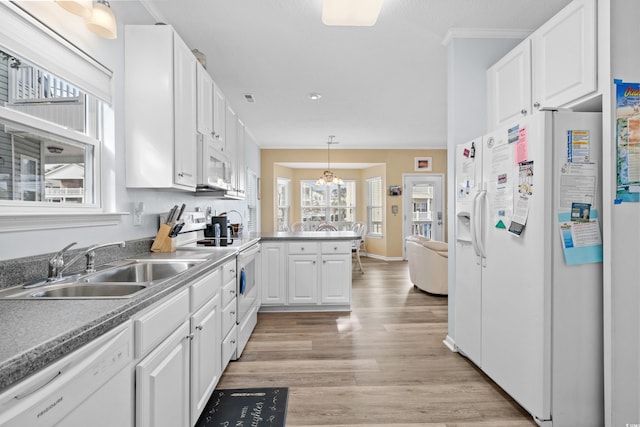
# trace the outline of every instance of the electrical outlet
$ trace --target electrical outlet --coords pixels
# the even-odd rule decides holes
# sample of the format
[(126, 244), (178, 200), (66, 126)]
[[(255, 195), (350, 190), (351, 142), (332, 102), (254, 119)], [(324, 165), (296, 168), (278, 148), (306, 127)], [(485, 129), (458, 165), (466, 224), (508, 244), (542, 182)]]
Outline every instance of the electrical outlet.
[(138, 203), (134, 203), (133, 206), (133, 213), (132, 218), (134, 227), (135, 226), (141, 226), (142, 224), (142, 218), (144, 211), (144, 205), (143, 201)]

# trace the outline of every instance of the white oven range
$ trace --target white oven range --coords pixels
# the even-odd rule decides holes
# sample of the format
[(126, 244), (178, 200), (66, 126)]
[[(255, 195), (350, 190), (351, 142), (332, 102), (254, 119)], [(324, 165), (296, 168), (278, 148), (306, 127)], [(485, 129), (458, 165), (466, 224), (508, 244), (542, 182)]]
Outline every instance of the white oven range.
[(257, 323), (257, 314), (260, 307), (259, 266), (260, 249), (259, 238), (245, 237), (235, 237), (225, 240), (223, 247), (213, 238), (205, 238), (204, 233), (207, 223), (203, 212), (186, 212), (183, 216), (185, 224), (177, 238), (177, 247), (188, 248), (195, 248), (214, 251), (221, 250), (238, 249), (238, 254), (236, 258), (236, 311), (237, 335), (235, 339), (236, 343), (236, 350), (231, 356), (231, 360), (237, 360), (241, 355)]

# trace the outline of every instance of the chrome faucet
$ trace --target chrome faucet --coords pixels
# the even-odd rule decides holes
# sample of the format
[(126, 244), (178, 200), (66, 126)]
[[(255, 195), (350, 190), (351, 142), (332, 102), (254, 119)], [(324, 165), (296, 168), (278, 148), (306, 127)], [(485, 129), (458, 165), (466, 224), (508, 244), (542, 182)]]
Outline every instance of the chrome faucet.
[(72, 246), (76, 244), (76, 242), (72, 243), (64, 248), (51, 258), (49, 262), (49, 276), (48, 281), (58, 280), (62, 278), (62, 274), (65, 270), (83, 256), (86, 256), (87, 260), (85, 271), (87, 273), (91, 273), (95, 272), (95, 250), (106, 247), (115, 246), (125, 247), (125, 242), (123, 241), (93, 245), (81, 252), (73, 258), (65, 265), (63, 258), (63, 253)]

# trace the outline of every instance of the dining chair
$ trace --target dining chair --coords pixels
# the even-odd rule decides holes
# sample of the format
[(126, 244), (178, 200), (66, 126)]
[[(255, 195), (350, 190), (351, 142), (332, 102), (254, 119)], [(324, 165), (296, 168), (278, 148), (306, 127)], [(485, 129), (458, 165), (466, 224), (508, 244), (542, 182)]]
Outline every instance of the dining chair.
[(304, 223), (299, 221), (300, 222), (295, 222), (290, 225), (289, 229), (293, 232), (300, 232), (304, 231)]
[(364, 240), (366, 229), (366, 224), (361, 222), (354, 222), (351, 227), (352, 231), (360, 235), (361, 237), (357, 239), (352, 242), (352, 252), (354, 255), (358, 264), (360, 270), (363, 275), (364, 271), (362, 264), (360, 256), (360, 251), (362, 244)]
[(318, 231), (337, 231), (337, 228), (333, 225), (329, 223), (322, 223), (318, 225), (315, 230)]

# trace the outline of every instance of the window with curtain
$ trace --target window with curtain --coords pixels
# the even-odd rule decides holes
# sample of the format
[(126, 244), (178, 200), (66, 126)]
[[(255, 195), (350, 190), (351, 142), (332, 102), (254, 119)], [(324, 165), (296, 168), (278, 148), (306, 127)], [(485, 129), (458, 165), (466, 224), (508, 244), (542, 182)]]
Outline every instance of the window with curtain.
[(278, 177), (277, 180), (277, 202), (276, 210), (277, 208), (276, 220), (277, 218), (276, 230), (279, 231), (285, 230), (291, 222), (290, 216), (291, 196), (290, 198), (291, 190), (291, 183), (289, 179)]
[(331, 222), (340, 230), (347, 226), (355, 220), (356, 206), (356, 182), (352, 180), (345, 180), (342, 185), (338, 185), (334, 184), (330, 186), (316, 185), (314, 181), (304, 180), (300, 182), (301, 194), (301, 219), (305, 223), (305, 229), (314, 229), (316, 224), (326, 221)]
[(366, 180), (367, 194), (367, 217), (368, 235), (382, 235), (383, 225), (383, 196), (382, 177), (374, 177)]

